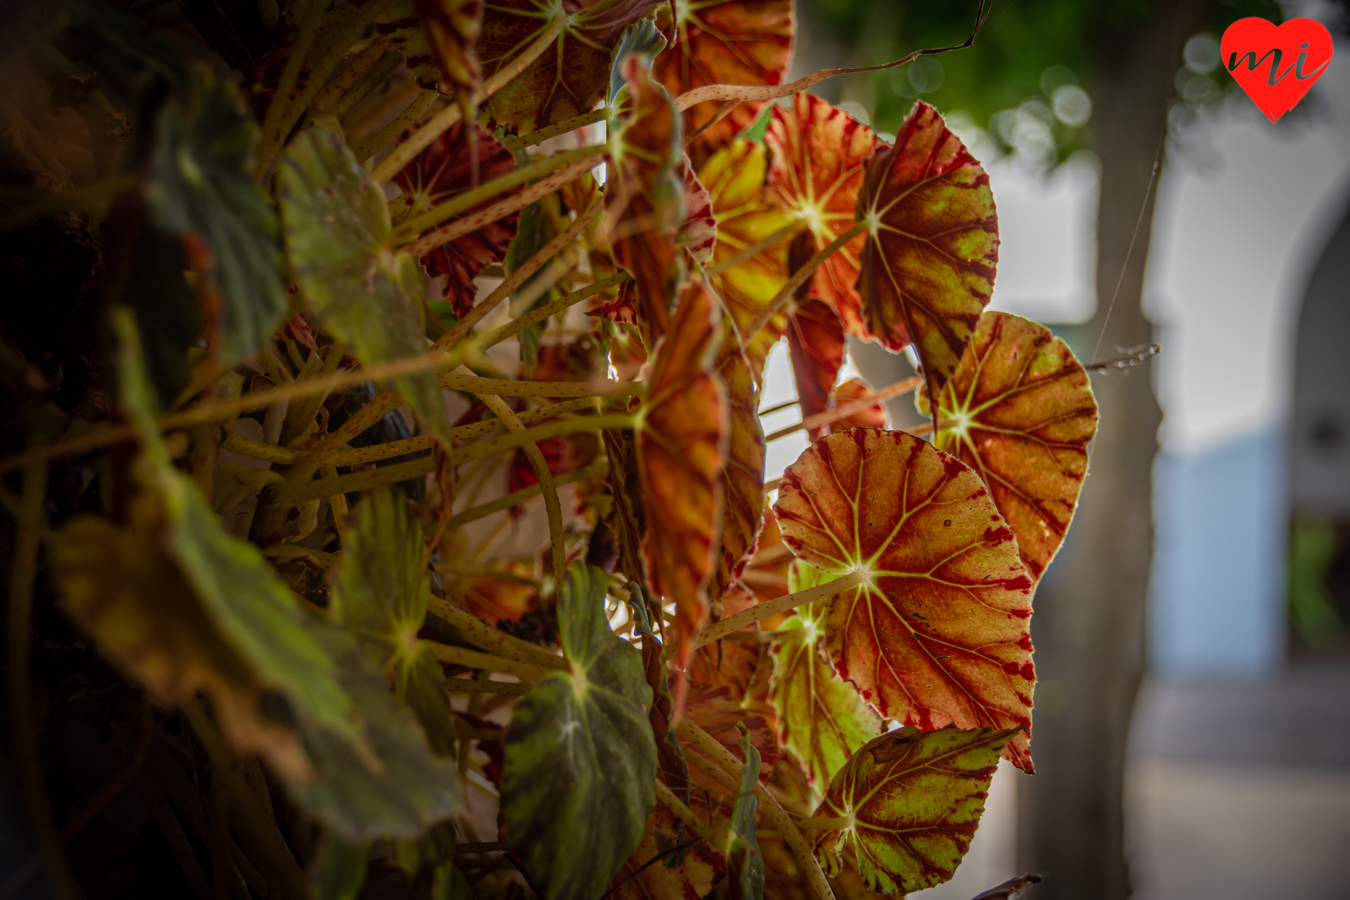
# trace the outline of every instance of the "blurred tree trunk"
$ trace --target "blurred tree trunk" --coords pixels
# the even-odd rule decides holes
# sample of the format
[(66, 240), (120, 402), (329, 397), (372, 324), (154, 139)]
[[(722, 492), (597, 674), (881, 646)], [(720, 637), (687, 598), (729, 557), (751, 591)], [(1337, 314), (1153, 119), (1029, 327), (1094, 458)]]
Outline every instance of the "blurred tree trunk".
[[(1132, 892), (1123, 839), (1123, 778), (1128, 728), (1145, 664), (1145, 610), (1152, 545), (1151, 476), (1161, 416), (1147, 367), (1126, 375), (1093, 376), (1102, 418), (1077, 516), (1059, 558), (1038, 590), (1033, 630), (1039, 681), (1032, 748), (1038, 773), (1019, 784), (1019, 869), (1045, 875), (1034, 896), (1043, 900), (1123, 900)], [(1083, 332), (1082, 353), (1090, 353), (1101, 335), (1099, 356), (1152, 341), (1153, 329), (1140, 307), (1155, 192), (1147, 190), (1166, 126), (1167, 109), (1184, 41), (1200, 27), (1207, 0), (1178, 0), (1160, 5), (1146, 28), (1125, 33), (1102, 33), (1096, 43), (1102, 68), (1093, 92), (1095, 144), (1101, 164), (1097, 276), (1098, 310)]]

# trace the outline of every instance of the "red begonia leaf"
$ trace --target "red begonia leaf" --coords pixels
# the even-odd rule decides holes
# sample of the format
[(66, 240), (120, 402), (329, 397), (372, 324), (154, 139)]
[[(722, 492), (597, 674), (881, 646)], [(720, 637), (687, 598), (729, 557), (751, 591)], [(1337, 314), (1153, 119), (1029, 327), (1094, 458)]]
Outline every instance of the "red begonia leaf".
[(532, 580), (532, 571), (527, 564), (508, 561), (490, 569), (458, 574), (452, 579), (447, 579), (452, 595), (461, 602), (476, 616), (493, 625), (502, 620), (515, 622), (539, 606), (539, 585)]
[[(775, 709), (769, 701), (769, 684), (773, 666), (768, 644), (755, 641), (724, 640), (706, 645), (693, 652), (686, 673), (689, 681), (715, 687), (726, 686), (743, 706), (768, 720), (776, 717)], [(755, 605), (758, 601), (753, 593), (744, 589), (735, 589), (722, 600), (721, 618), (725, 618)], [(747, 626), (746, 631), (756, 631), (756, 625)]]
[(940, 395), (936, 446), (957, 456), (979, 473), (1016, 538), (1022, 558), (1033, 577), (1038, 580), (1058, 550), (1071, 521), (1088, 464), (1087, 445), (1096, 433), (1098, 412), (1089, 377), (1066, 344), (1041, 325), (1015, 316), (996, 312), (983, 315), (958, 367)]
[[(767, 709), (768, 717), (753, 708), (747, 708), (729, 687), (694, 683), (690, 685), (685, 713), (688, 718), (739, 758), (740, 734), (736, 726), (743, 721), (749, 732), (751, 742), (761, 755), (760, 781), (767, 781), (780, 753), (772, 706)], [(685, 752), (698, 752), (689, 746)]]
[[(737, 140), (711, 157), (699, 171), (700, 180), (709, 190), (717, 226), (717, 241), (713, 256), (714, 265), (720, 264), (775, 234), (791, 223), (791, 217), (770, 203), (766, 197), (767, 155), (763, 146), (746, 140)], [(712, 281), (737, 329), (747, 328), (786, 283), (786, 240), (760, 251), (741, 263), (713, 276)], [(768, 352), (784, 333), (788, 315), (780, 312), (756, 336), (740, 335), (757, 383), (761, 381)]]
[(684, 189), (684, 219), (679, 229), (677, 240), (700, 265), (707, 265), (712, 259), (717, 238), (717, 224), (709, 191), (699, 181), (687, 157), (683, 159), (682, 174)]
[(473, 107), (473, 98), (481, 83), (481, 69), (473, 48), (481, 29), (484, 10), (484, 0), (414, 0), (414, 6), (423, 31), (435, 58), (443, 86), (453, 93), (466, 111), (466, 118), (473, 119), (468, 113)]
[[(846, 430), (853, 427), (886, 428), (888, 424), (887, 413), (882, 403), (879, 402), (854, 414), (831, 423), (828, 429), (831, 433)], [(830, 393), (829, 408), (838, 408), (871, 395), (872, 391), (868, 385), (859, 379), (851, 379), (836, 386)]]
[(1015, 540), (977, 474), (963, 462), (904, 432), (854, 429), (820, 438), (785, 472), (775, 508), (786, 544), (804, 561), (831, 573), (865, 572), (870, 581), (833, 597), (826, 621), (826, 647), (839, 675), (852, 681), (882, 715), (929, 731), (953, 722), (959, 727), (1026, 728), (1009, 746), (1009, 759), (1026, 771), (1033, 769), (1028, 748), (1034, 674), (1029, 628), (1033, 582), (1019, 556)]
[(926, 378), (929, 397), (935, 396), (955, 370), (993, 288), (999, 245), (996, 209), (987, 174), (931, 106), (919, 100), (903, 124), (892, 147), (883, 147), (867, 163), (866, 182), (858, 202), (858, 218), (869, 223), (863, 252), (860, 283), (867, 329), (893, 352), (913, 343)]
[(843, 867), (842, 850), (853, 850), (862, 879), (867, 889), (901, 895), (941, 884), (952, 877), (975, 833), (1000, 753), (1020, 729), (993, 730), (985, 728), (961, 731), (951, 727), (925, 733), (908, 727), (882, 735), (864, 746), (835, 777), (815, 816), (848, 819), (848, 826), (822, 836), (816, 852), (827, 870), (837, 875)]
[[(803, 419), (827, 410), (830, 406), (831, 393), (845, 358), (845, 337), (842, 322), (831, 306), (816, 296), (801, 302), (794, 303), (790, 313), (787, 335), (799, 405)], [(811, 432), (811, 437), (816, 437), (825, 430), (823, 426)]]
[[(437, 248), (421, 258), (421, 262), (429, 276), (449, 276), (443, 292), (457, 316), (462, 317), (472, 308), (476, 292), (473, 280), (485, 266), (501, 263), (517, 230), (518, 214), (512, 213)], [(470, 188), (472, 160), (463, 122), (452, 126), (394, 177), (403, 194), (399, 196), (409, 217), (414, 216)], [(481, 127), (477, 130), (479, 179), (484, 182), (516, 170), (514, 158), (497, 139)]]
[[(873, 131), (829, 103), (805, 92), (794, 96), (792, 108), (774, 107), (764, 140), (774, 156), (769, 171), (768, 198), (791, 216), (803, 222), (812, 239), (811, 254), (823, 248), (854, 225), (858, 197), (863, 186), (864, 168), (869, 155), (879, 143)], [(813, 291), (836, 309), (848, 332), (864, 339), (870, 336), (864, 324), (860, 299), (856, 287), (864, 239), (861, 235), (840, 248), (813, 274)]]
[(765, 440), (758, 413), (759, 392), (748, 360), (731, 339), (724, 339), (717, 366), (717, 372), (726, 388), (730, 426), (726, 465), (722, 476), (723, 510), (720, 547), (709, 589), (712, 601), (720, 600), (735, 583), (754, 549), (760, 527), (764, 505), (764, 471), (766, 451)]
[(609, 223), (614, 260), (634, 275), (634, 296), (638, 322), (650, 346), (670, 327), (670, 308), (683, 274), (676, 236), (682, 222), (684, 186), (680, 176), (679, 130), (674, 105), (662, 86), (653, 80), (636, 53), (624, 58), (622, 71), (628, 90), (624, 116), (618, 124), (616, 160), (611, 167), (612, 176), (606, 188), (606, 218)]
[[(777, 631), (798, 631), (802, 634), (774, 644), (774, 673), (771, 685), (772, 700), (777, 711), (783, 744), (795, 754), (818, 789), (823, 790), (854, 753), (881, 732), (881, 717), (865, 702), (854, 683), (838, 678), (822, 649), (829, 600), (821, 600), (798, 609)], [(791, 590), (802, 590), (833, 579), (829, 574), (798, 561), (792, 568)]]
[[(556, 476), (572, 471), (578, 466), (570, 436), (563, 435), (546, 438), (537, 442), (551, 473)], [(513, 455), (507, 475), (507, 492), (511, 493), (533, 485), (538, 484), (538, 475), (526, 451), (522, 448), (518, 448)], [(524, 511), (523, 504), (512, 508), (511, 514), (513, 518), (518, 518)]]
[(698, 283), (687, 286), (668, 330), (656, 352), (637, 443), (646, 530), (643, 549), (650, 587), (668, 602), (675, 602), (679, 665), (687, 662), (694, 634), (707, 618), (708, 602), (706, 588), (714, 567), (722, 506), (722, 478), (729, 432), (726, 390), (713, 370), (718, 334), (712, 295)]
[(495, 0), (485, 8), (482, 28), (475, 50), (486, 78), (512, 63), (547, 28), (554, 14), (569, 17), (562, 33), (541, 56), (482, 105), (492, 122), (518, 134), (535, 131), (590, 111), (604, 95), (609, 83), (611, 53), (626, 25), (649, 14), (661, 0), (593, 0), (587, 4), (570, 0), (565, 4), (547, 0)]
[[(674, 40), (655, 60), (653, 71), (673, 96), (707, 84), (778, 85), (786, 74), (790, 60), (794, 25), (791, 0), (712, 0), (708, 2), (674, 4), (680, 19), (674, 23)], [(709, 127), (689, 145), (689, 153), (700, 165), (714, 152), (722, 148), (757, 120), (764, 101), (740, 102), (727, 116)], [(712, 100), (694, 106), (683, 114), (685, 134), (692, 134), (718, 114), (721, 104)], [(662, 5), (657, 20), (663, 31), (671, 32), (670, 5)]]
[[(718, 875), (726, 870), (725, 858), (706, 842), (701, 841), (683, 850), (683, 863), (673, 870), (664, 864), (672, 848), (679, 843), (680, 833), (686, 841), (692, 836), (687, 828), (681, 832), (673, 814), (659, 803), (647, 821), (643, 841), (634, 855), (624, 863), (615, 877), (610, 900), (696, 900), (710, 895)], [(655, 862), (650, 862), (663, 854), (668, 854)]]

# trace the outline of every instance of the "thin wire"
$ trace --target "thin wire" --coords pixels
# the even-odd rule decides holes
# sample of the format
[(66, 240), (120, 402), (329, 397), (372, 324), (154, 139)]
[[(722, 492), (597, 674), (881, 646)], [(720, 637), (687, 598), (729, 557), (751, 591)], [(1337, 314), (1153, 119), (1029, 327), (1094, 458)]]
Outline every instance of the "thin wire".
[(1160, 136), (1149, 180), (1127, 253), (1100, 332), (1091, 358), (1097, 357), (1129, 264), (1156, 179), (1160, 165), (1161, 155), (1167, 133), (1165, 126)]

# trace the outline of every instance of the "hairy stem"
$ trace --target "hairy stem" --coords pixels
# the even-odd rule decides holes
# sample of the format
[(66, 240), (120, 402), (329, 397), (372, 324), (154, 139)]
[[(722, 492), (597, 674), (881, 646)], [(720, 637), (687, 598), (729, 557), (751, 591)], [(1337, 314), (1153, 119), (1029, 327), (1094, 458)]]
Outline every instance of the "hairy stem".
[(360, 138), (352, 149), (355, 156), (363, 163), (393, 141), (401, 134), (421, 121), (435, 102), (439, 99), (439, 95), (434, 91), (419, 89), (412, 101), (391, 120), (383, 126)]
[(765, 618), (836, 595), (866, 582), (869, 578), (865, 572), (859, 571), (846, 574), (830, 582), (760, 603), (708, 626), (694, 637), (694, 650)]
[(549, 139), (563, 135), (595, 123), (604, 121), (609, 113), (608, 107), (602, 107), (532, 133), (506, 139), (503, 143), (507, 150), (513, 154), (526, 147), (539, 144)]
[(437, 659), (441, 661), (470, 668), (491, 672), (499, 672), (516, 676), (523, 681), (536, 682), (556, 670), (518, 660), (505, 658), (464, 648), (432, 642), (428, 642), (432, 647)]
[(645, 388), (644, 382), (628, 382), (624, 383), (608, 381), (568, 382), (518, 381), (514, 380), (485, 378), (453, 372), (439, 375), (440, 384), (444, 387), (463, 392), (499, 396), (549, 398), (610, 397), (623, 397), (640, 395)]
[(761, 240), (748, 246), (730, 257), (711, 265), (707, 269), (708, 274), (713, 275), (720, 274), (742, 264), (761, 252), (782, 242), (793, 236), (805, 227), (805, 222), (798, 220), (787, 225)]
[(864, 220), (856, 223), (808, 260), (803, 266), (792, 274), (781, 289), (742, 333), (742, 342), (749, 342), (782, 310), (794, 295), (797, 288), (814, 274), (815, 270), (846, 244), (865, 231), (868, 225)]
[[(447, 520), (446, 529), (456, 528), (527, 501), (539, 495), (542, 489), (536, 484), (514, 492), (481, 505), (473, 507), (451, 517)], [(589, 466), (556, 476), (555, 481), (556, 486), (560, 487), (601, 475), (608, 471), (608, 463), (603, 461)]]
[[(461, 104), (454, 103), (423, 125), (378, 165), (373, 172), (373, 176), (379, 184), (389, 181), (438, 137), (463, 117)], [(566, 26), (567, 16), (555, 16), (534, 41), (514, 60), (501, 68), (482, 84), (475, 98), (474, 106), (479, 105), (524, 71), (546, 51), (550, 48)]]
[[(335, 110), (340, 100), (345, 101), (354, 85), (359, 82), (370, 83), (372, 88), (387, 77), (402, 62), (402, 55), (396, 51), (392, 54), (387, 54), (389, 44), (388, 40), (376, 40), (354, 57), (345, 68), (327, 82), (314, 98), (311, 108), (318, 113), (333, 113), (338, 119), (342, 116)], [(354, 100), (345, 107), (350, 110)]]
[[(759, 812), (767, 818), (772, 826), (779, 831), (806, 879), (816, 900), (834, 900), (834, 895), (808, 843), (775, 798), (756, 778), (755, 789)], [(730, 751), (687, 718), (681, 718), (674, 727), (680, 737), (691, 742), (698, 752), (687, 756), (694, 762), (712, 761), (734, 780), (733, 792), (739, 792), (742, 767)], [(707, 759), (700, 760), (700, 754)]]
[(566, 660), (544, 648), (512, 636), (491, 626), (456, 604), (433, 595), (429, 600), (429, 612), (445, 620), (458, 629), (464, 639), (484, 650), (497, 656), (560, 671), (567, 671), (571, 668)]
[[(583, 176), (593, 168), (596, 157), (603, 155), (608, 148), (603, 145), (577, 152), (579, 159), (536, 183), (490, 206), (474, 211), (423, 235), (407, 247), (409, 253), (419, 256), (481, 228), (529, 205), (539, 199), (555, 192)], [(404, 231), (405, 239), (413, 234)]]
[(852, 416), (893, 397), (908, 393), (923, 383), (923, 376), (912, 376), (868, 395), (810, 416), (798, 423), (781, 429), (766, 436), (764, 441), (770, 442), (799, 431), (815, 429)]
[(674, 815), (688, 826), (700, 837), (706, 841), (712, 842), (712, 831), (707, 823), (702, 822), (694, 812), (665, 784), (658, 779), (655, 783), (656, 795), (658, 802), (667, 807)]
[(396, 244), (405, 242), (420, 234), (530, 181), (551, 174), (576, 162), (591, 159), (606, 152), (607, 145), (597, 145), (576, 150), (555, 153), (456, 195), (399, 225), (395, 230), (392, 241)]
[(560, 312), (601, 292), (630, 280), (632, 276), (625, 273), (620, 273), (586, 286), (574, 292), (562, 296), (540, 307), (488, 334), (481, 341), (481, 348), (485, 350)]

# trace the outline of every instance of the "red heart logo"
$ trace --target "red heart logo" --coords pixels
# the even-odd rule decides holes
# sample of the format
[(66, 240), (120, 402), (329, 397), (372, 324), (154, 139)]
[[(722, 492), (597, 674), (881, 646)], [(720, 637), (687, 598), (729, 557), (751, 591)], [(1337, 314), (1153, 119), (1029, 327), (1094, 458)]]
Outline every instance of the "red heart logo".
[(1268, 118), (1273, 122), (1298, 104), (1326, 69), (1333, 53), (1333, 41), (1327, 28), (1317, 21), (1309, 18), (1293, 18), (1278, 26), (1263, 18), (1249, 17), (1234, 22), (1224, 33), (1221, 43), (1221, 58), (1231, 75)]

